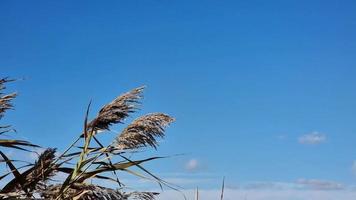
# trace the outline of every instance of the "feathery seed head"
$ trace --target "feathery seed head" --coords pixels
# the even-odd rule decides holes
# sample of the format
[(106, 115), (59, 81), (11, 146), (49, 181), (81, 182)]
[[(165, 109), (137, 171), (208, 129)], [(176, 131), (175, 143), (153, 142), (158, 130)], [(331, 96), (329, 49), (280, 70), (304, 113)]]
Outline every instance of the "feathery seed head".
[(168, 125), (174, 121), (174, 119), (168, 115), (161, 113), (151, 113), (153, 114), (148, 114), (139, 118), (134, 121), (127, 127), (123, 131), (116, 139), (114, 145), (115, 149), (121, 150), (130, 149), (134, 149), (142, 147), (149, 146), (156, 148), (158, 144), (156, 138), (159, 137), (163, 138), (165, 129)]
[(142, 93), (145, 87), (140, 87), (132, 90), (120, 96), (115, 99), (110, 103), (104, 106), (99, 112), (97, 117), (88, 124), (88, 128), (95, 131), (104, 130), (109, 130), (110, 126), (113, 124), (121, 123), (128, 115), (136, 110), (140, 104), (140, 101), (143, 97)]

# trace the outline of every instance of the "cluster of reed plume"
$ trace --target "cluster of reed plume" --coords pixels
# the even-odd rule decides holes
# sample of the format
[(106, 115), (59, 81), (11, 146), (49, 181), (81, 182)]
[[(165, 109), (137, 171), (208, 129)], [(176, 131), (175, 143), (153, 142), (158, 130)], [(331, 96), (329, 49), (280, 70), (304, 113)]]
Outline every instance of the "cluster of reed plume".
[[(163, 157), (151, 157), (140, 160), (132, 160), (127, 154), (139, 153), (138, 149), (145, 147), (152, 147), (156, 149), (158, 144), (157, 139), (165, 137), (165, 128), (175, 120), (168, 115), (161, 113), (151, 113), (138, 118), (132, 122), (109, 144), (105, 145), (100, 142), (99, 136), (110, 130), (113, 125), (123, 123), (123, 120), (138, 109), (141, 103), (143, 87), (139, 87), (119, 96), (100, 110), (95, 118), (91, 120), (88, 119), (90, 104), (87, 109), (82, 132), (74, 142), (64, 151), (58, 155), (55, 148), (49, 148), (40, 154), (36, 162), (19, 167), (18, 160), (10, 159), (2, 149), (0, 149), (0, 162), (8, 167), (10, 171), (0, 174), (0, 181), (9, 176), (14, 176), (0, 189), (0, 199), (64, 199), (89, 200), (94, 199), (117, 200), (138, 199), (149, 200), (154, 199), (158, 193), (148, 192), (125, 192), (125, 184), (121, 182), (116, 172), (121, 171), (143, 178), (156, 181), (160, 186), (164, 185), (173, 187), (146, 169), (142, 164)], [(0, 82), (0, 119), (4, 116), (5, 112), (13, 107), (11, 101), (16, 97), (16, 93), (4, 94), (5, 84), (14, 80), (3, 78)], [(33, 148), (40, 147), (27, 141), (6, 139), (4, 136), (0, 141), (0, 148), (9, 148), (29, 151)], [(115, 182), (119, 186), (115, 189), (89, 183), (93, 179), (102, 179)], [(14, 130), (9, 126), (0, 126), (0, 137)], [(67, 177), (63, 180), (55, 180), (58, 173), (65, 173)]]

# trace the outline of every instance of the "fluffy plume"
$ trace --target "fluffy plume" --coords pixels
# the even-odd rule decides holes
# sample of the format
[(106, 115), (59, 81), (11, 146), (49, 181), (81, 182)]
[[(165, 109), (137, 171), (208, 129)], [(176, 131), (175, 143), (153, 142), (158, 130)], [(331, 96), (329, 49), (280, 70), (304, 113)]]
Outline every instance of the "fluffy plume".
[(55, 149), (49, 148), (42, 153), (39, 158), (32, 167), (20, 174), (20, 172), (15, 178), (10, 181), (2, 188), (1, 193), (7, 193), (16, 192), (19, 194), (23, 195), (24, 193), (29, 194), (36, 189), (40, 189), (44, 182), (50, 178), (54, 173), (54, 166), (53, 162), (55, 157)]
[[(94, 185), (82, 184), (75, 184), (64, 194), (63, 199), (67, 200), (71, 199), (84, 200), (127, 200), (131, 199), (142, 200), (153, 200), (158, 193), (148, 192), (140, 192), (126, 193), (116, 190), (99, 186)], [(59, 191), (60, 191), (61, 185), (56, 185), (50, 187), (41, 194), (46, 199), (53, 199), (57, 196)]]
[(99, 112), (97, 117), (88, 124), (88, 128), (89, 128), (95, 131), (100, 130), (109, 130), (109, 128), (112, 124), (121, 123), (124, 118), (125, 118), (131, 113), (135, 111), (140, 103), (139, 100), (143, 97), (142, 94), (144, 87), (140, 87), (135, 89), (134, 89), (118, 97), (110, 103), (104, 106)]
[(5, 84), (5, 83), (13, 81), (15, 81), (10, 79), (4, 78), (2, 79), (0, 79), (0, 120), (4, 115), (5, 111), (12, 108), (13, 107), (11, 103), (11, 102), (17, 95), (16, 93), (6, 94), (3, 93), (2, 90), (6, 89)]
[(133, 193), (129, 193), (128, 196), (130, 198), (140, 200), (152, 200), (156, 198), (154, 197), (160, 193), (148, 192), (131, 192)]
[(37, 187), (35, 186), (39, 186), (39, 183), (47, 181), (50, 177), (54, 175), (54, 167), (55, 169), (53, 162), (55, 158), (55, 155), (56, 149), (50, 148), (48, 148), (40, 155), (37, 161), (31, 169), (30, 173), (26, 176), (26, 182), (25, 187), (32, 191)]
[[(62, 199), (67, 200), (73, 199), (82, 200), (123, 200), (124, 196), (121, 192), (111, 189), (98, 186), (83, 184), (73, 184), (70, 189), (67, 190), (63, 195)], [(56, 185), (50, 187), (43, 191), (43, 193), (41, 194), (43, 198), (48, 199), (55, 199), (58, 195), (62, 186), (63, 185)]]
[(114, 142), (115, 149), (121, 150), (128, 149), (134, 149), (146, 146), (151, 146), (155, 148), (158, 146), (157, 142), (156, 137), (164, 137), (164, 133), (165, 129), (170, 123), (174, 121), (174, 119), (166, 114), (158, 113), (153, 113), (141, 117), (132, 122), (128, 127), (124, 129), (122, 133), (117, 137), (115, 143)]
[(10, 192), (6, 193), (0, 193), (0, 199), (5, 199), (3, 200), (7, 199), (11, 200), (12, 199), (22, 199), (26, 198), (23, 193), (15, 192)]

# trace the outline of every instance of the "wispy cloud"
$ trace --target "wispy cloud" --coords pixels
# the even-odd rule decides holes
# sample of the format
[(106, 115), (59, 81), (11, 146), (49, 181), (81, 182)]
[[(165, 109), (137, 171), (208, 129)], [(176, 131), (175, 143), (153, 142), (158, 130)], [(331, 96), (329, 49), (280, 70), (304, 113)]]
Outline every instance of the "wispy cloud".
[(299, 143), (303, 144), (314, 145), (319, 144), (325, 141), (326, 140), (326, 136), (323, 134), (315, 131), (315, 132), (310, 133), (308, 134), (302, 135), (302, 136), (298, 138)]
[(278, 182), (268, 182), (258, 181), (256, 182), (248, 183), (240, 186), (239, 188), (249, 190), (282, 190), (291, 188), (290, 183)]
[(242, 184), (236, 187), (232, 186), (227, 186), (228, 188), (233, 189), (259, 190), (289, 190), (293, 189), (304, 190), (336, 190), (349, 189), (352, 187), (347, 187), (343, 184), (338, 182), (328, 180), (312, 179), (307, 179), (301, 178), (293, 182), (269, 182), (259, 181)]
[(299, 179), (295, 182), (298, 184), (305, 187), (306, 189), (321, 190), (338, 190), (345, 189), (345, 186), (342, 184), (337, 182), (324, 180), (310, 179)]
[[(262, 181), (242, 184), (236, 187), (227, 185), (224, 195), (224, 200), (233, 200), (237, 199), (252, 200), (271, 200), (269, 199), (278, 200), (310, 200), (308, 199), (317, 200), (334, 200), (338, 199), (347, 200), (354, 200), (356, 195), (356, 191), (353, 186), (345, 185), (334, 181), (313, 179), (299, 179), (294, 182), (264, 182)], [(209, 200), (213, 200), (218, 199), (221, 190), (217, 188), (215, 189), (203, 189), (199, 191), (200, 199)], [(183, 200), (184, 198), (174, 191), (168, 190), (159, 195), (159, 200), (169, 199), (172, 200)], [(187, 189), (182, 191), (186, 196), (188, 200), (194, 199), (194, 189)]]
[[(346, 190), (348, 191), (340, 190), (330, 190), (332, 191), (324, 190), (300, 190), (296, 189), (280, 190), (266, 190), (268, 189), (260, 190), (232, 189), (226, 189), (224, 195), (224, 200), (234, 200), (238, 199), (247, 200), (302, 200), (354, 200), (356, 195), (356, 191), (352, 190)], [(221, 191), (218, 189), (214, 189), (210, 190), (199, 190), (200, 199), (209, 200), (214, 200), (218, 199)], [(181, 195), (174, 191), (169, 190), (163, 192), (158, 197), (159, 200), (163, 200), (167, 199), (174, 200), (182, 200), (184, 199)], [(192, 190), (184, 190), (182, 191), (186, 196), (188, 200), (194, 200), (194, 192), (193, 188)]]

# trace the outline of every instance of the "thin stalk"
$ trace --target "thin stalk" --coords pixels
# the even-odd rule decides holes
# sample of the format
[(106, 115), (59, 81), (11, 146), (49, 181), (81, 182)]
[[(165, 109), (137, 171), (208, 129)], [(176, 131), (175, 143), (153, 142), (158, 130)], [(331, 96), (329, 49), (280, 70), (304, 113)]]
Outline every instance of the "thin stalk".
[(79, 136), (65, 151), (59, 156), (57, 158), (53, 163), (55, 164), (57, 162), (72, 148), (73, 148), (75, 144), (79, 141), (81, 137)]

